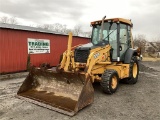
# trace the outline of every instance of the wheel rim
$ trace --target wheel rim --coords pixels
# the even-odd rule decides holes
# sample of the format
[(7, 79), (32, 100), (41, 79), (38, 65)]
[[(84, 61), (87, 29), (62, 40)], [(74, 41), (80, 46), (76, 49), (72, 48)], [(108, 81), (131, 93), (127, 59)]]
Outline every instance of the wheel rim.
[(136, 78), (137, 74), (137, 68), (138, 68), (136, 63), (134, 63), (133, 68), (133, 77)]
[(114, 76), (112, 78), (112, 84), (111, 82), (112, 89), (115, 89), (117, 85), (117, 78), (118, 77)]

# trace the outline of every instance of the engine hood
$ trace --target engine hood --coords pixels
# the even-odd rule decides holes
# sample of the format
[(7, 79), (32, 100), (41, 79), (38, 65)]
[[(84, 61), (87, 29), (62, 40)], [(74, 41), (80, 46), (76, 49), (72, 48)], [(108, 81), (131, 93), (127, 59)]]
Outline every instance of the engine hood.
[(80, 46), (76, 48), (75, 47), (74, 56), (75, 62), (77, 62), (86, 63), (89, 55), (90, 54), (90, 50), (94, 49), (98, 47), (103, 47), (101, 46), (107, 45), (103, 42), (100, 42), (100, 44), (95, 45), (92, 43), (88, 43)]
[(76, 50), (90, 50), (95, 48), (99, 46), (94, 46), (93, 43), (86, 43), (88, 44), (84, 44), (76, 48)]

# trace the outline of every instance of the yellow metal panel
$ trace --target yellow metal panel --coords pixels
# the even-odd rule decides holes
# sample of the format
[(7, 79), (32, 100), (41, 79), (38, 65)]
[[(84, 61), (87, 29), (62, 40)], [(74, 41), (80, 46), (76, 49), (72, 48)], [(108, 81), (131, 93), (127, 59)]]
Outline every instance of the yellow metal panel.
[(66, 63), (64, 67), (64, 70), (67, 71), (68, 71), (69, 64), (70, 62), (71, 52), (72, 38), (72, 33), (70, 31), (68, 41), (67, 54), (66, 52), (67, 56)]
[(129, 64), (118, 64), (116, 65), (103, 65), (105, 66), (99, 65), (95, 65), (92, 70), (92, 72), (91, 70), (92, 75), (99, 74), (103, 74), (105, 70), (107, 70), (111, 69), (116, 70), (120, 79), (126, 78), (129, 77)]
[[(130, 25), (131, 26), (132, 26), (132, 22), (128, 19), (120, 18), (111, 18), (103, 20), (105, 21), (112, 20), (114, 22), (122, 22)], [(102, 20), (99, 20), (91, 22), (91, 25), (95, 24), (96, 22), (100, 22), (101, 24)]]

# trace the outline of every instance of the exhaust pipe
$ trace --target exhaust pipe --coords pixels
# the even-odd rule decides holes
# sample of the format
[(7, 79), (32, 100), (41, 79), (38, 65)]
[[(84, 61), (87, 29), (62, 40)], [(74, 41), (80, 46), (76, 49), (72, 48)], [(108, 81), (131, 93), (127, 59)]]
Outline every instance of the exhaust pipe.
[(104, 25), (104, 21), (106, 17), (105, 15), (102, 19), (101, 29), (100, 40), (101, 42), (103, 38), (103, 33)]

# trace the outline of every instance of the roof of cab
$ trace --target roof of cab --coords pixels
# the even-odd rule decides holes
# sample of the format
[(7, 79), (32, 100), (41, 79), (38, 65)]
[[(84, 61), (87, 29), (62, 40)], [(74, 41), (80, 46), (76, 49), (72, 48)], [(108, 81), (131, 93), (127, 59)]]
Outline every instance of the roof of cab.
[[(122, 22), (130, 25), (131, 27), (133, 25), (131, 21), (132, 20), (121, 18), (108, 18), (110, 19), (106, 19), (103, 21), (110, 21), (111, 20), (113, 22)], [(102, 20), (99, 20), (91, 22), (91, 25), (96, 24), (96, 22), (101, 23), (102, 21)]]

